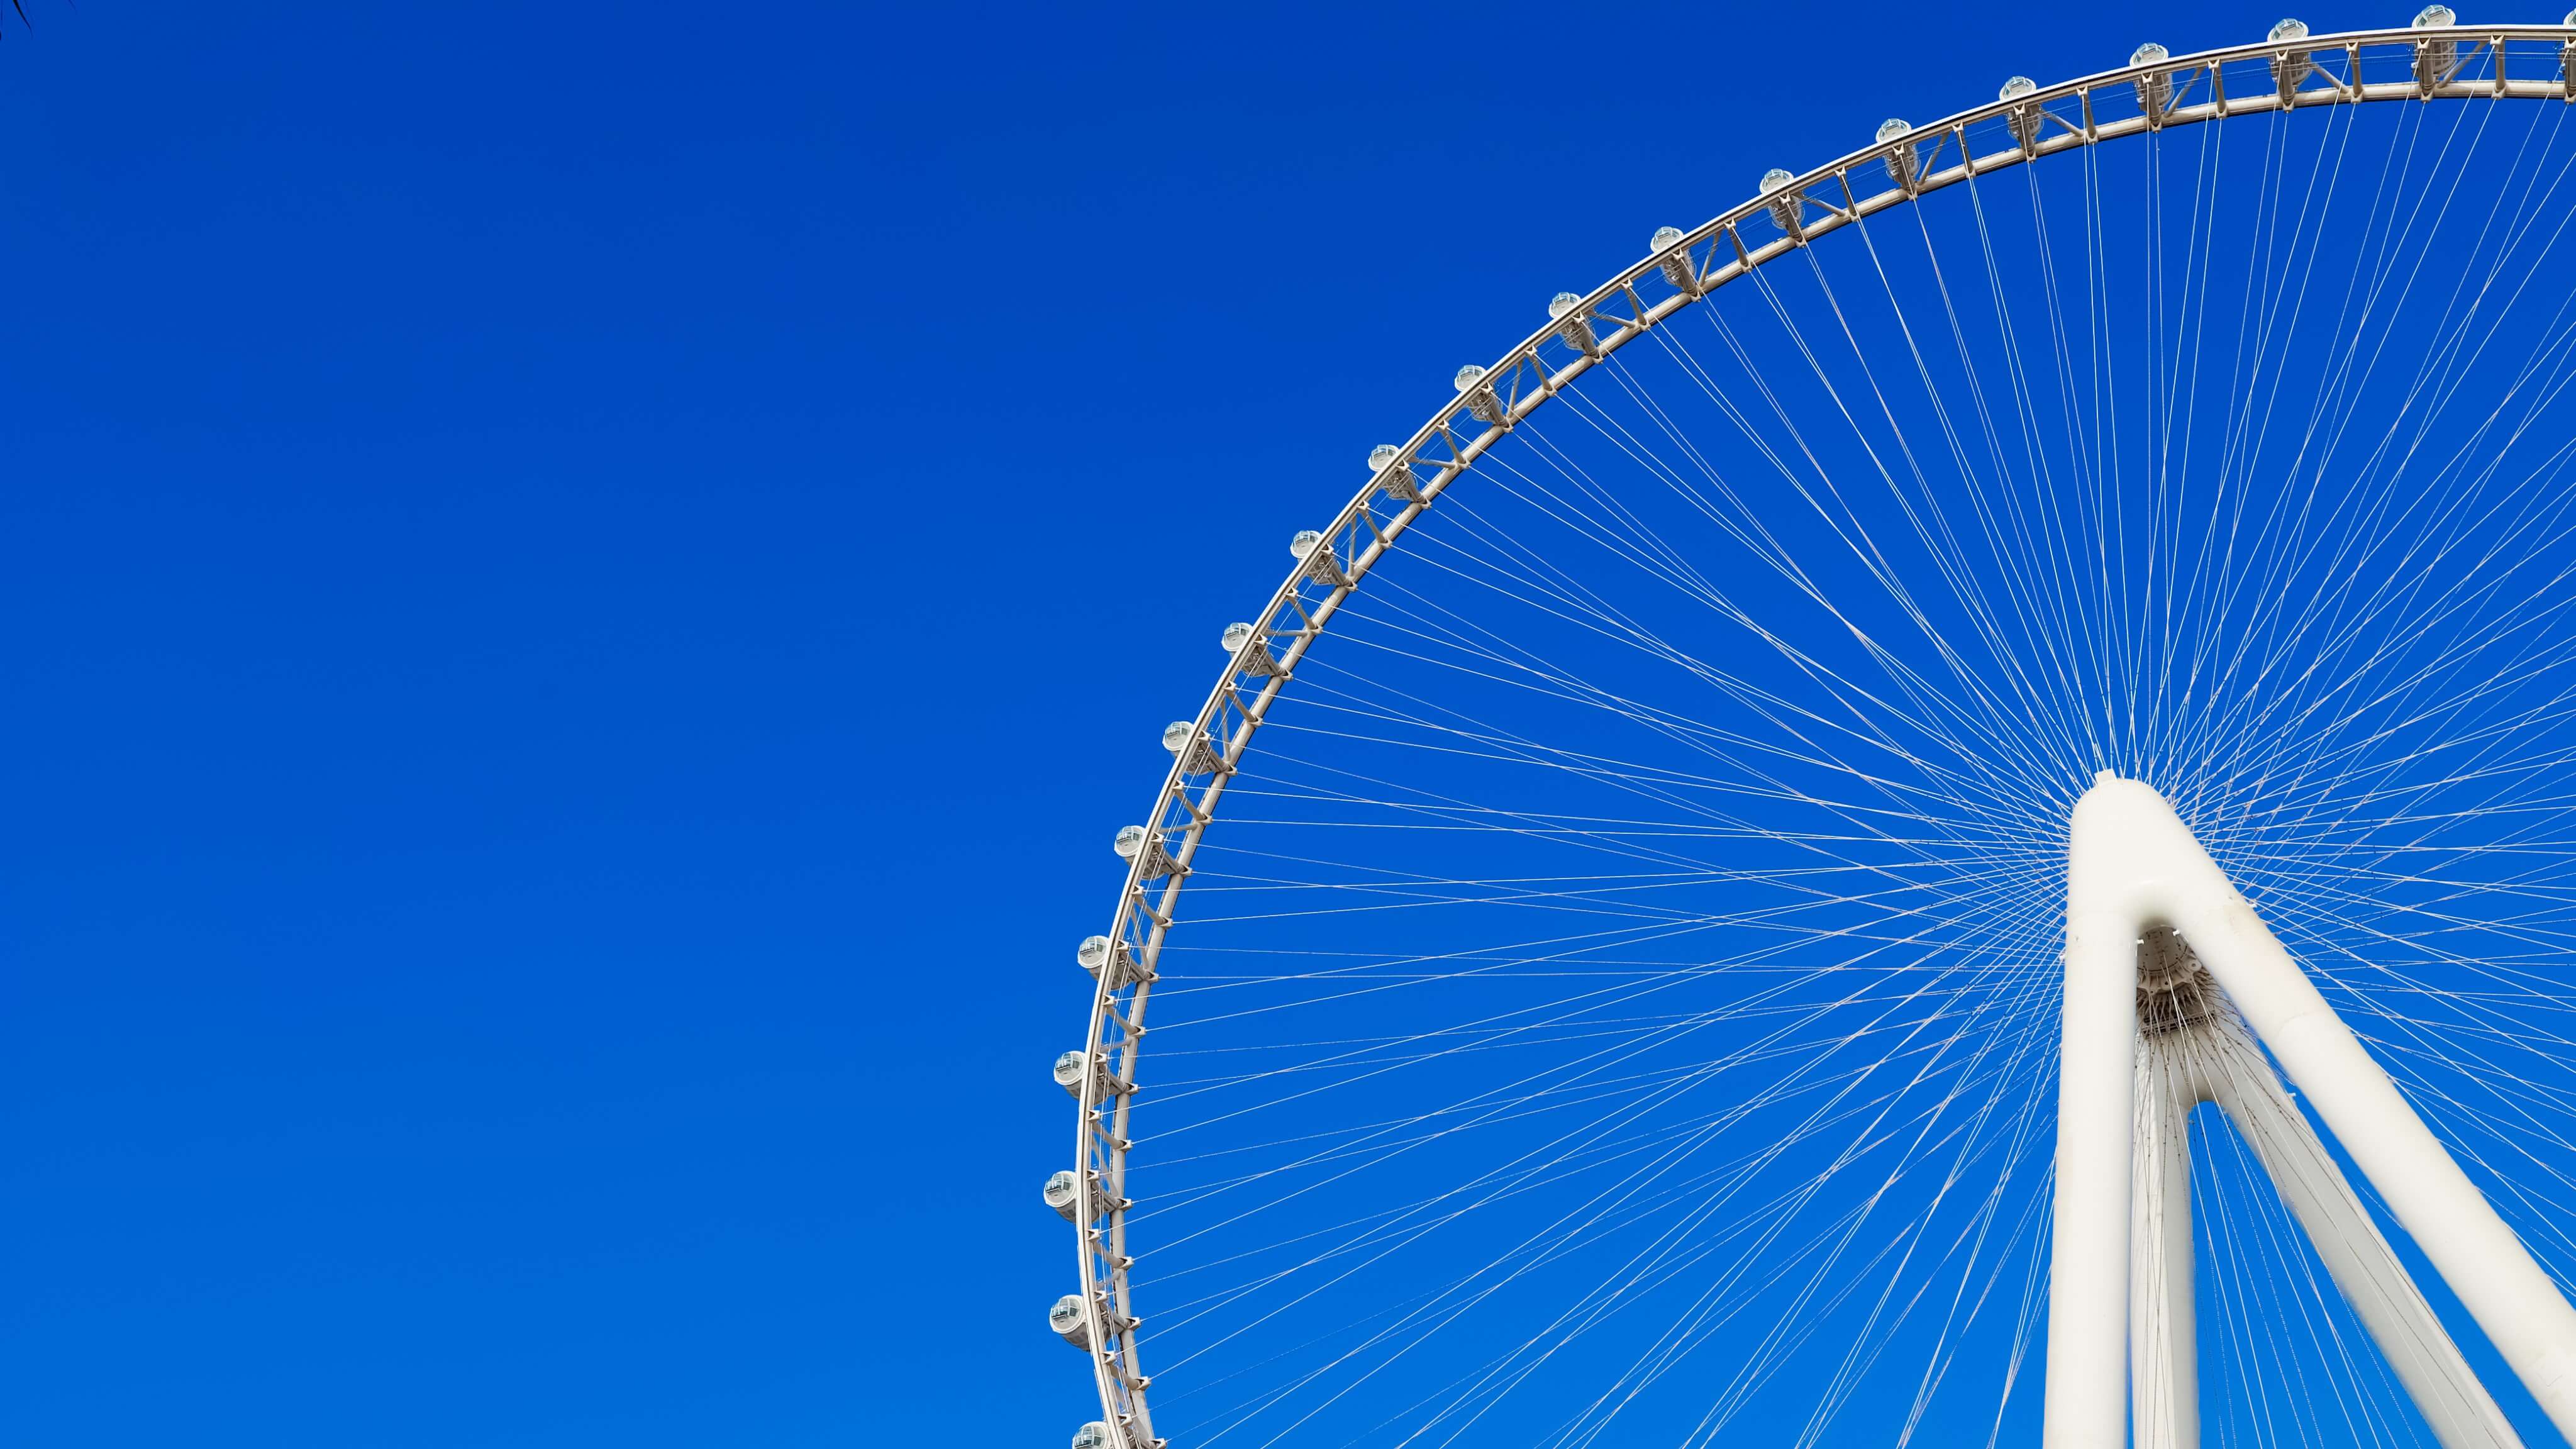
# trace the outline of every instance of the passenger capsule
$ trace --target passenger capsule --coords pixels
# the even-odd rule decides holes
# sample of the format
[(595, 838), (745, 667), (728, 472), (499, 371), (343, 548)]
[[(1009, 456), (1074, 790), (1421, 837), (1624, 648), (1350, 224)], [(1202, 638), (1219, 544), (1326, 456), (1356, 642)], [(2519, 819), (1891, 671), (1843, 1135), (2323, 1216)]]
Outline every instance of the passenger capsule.
[(1341, 567), (1334, 551), (1322, 532), (1310, 529), (1300, 531), (1292, 537), (1289, 549), (1291, 555), (1305, 563), (1304, 574), (1312, 581), (1329, 588), (1346, 587), (1352, 580)]
[(1240, 657), (1245, 668), (1256, 673), (1285, 679), (1290, 672), (1271, 652), (1259, 628), (1252, 623), (1239, 621), (1228, 626), (1221, 635), (1221, 645), (1229, 655)]
[[(2016, 107), (2008, 116), (2007, 124), (2016, 141), (2026, 152), (2036, 144), (2041, 121), (2041, 108), (2034, 102)], [(2034, 94), (2039, 87), (2029, 77), (2017, 75), (2009, 78), (1998, 90), (1998, 99), (2006, 102), (2019, 101)]]
[[(1769, 210), (1774, 220), (1785, 231), (1795, 234), (1802, 229), (1804, 197), (1792, 192), (1771, 202)], [(1784, 168), (1775, 167), (1765, 172), (1759, 183), (1759, 193), (1765, 196), (1774, 196), (1790, 187), (1796, 175)]]
[[(2159, 70), (2139, 78), (2134, 84), (2142, 108), (2153, 118), (2160, 118), (2171, 102), (2173, 81), (2170, 73)], [(2136, 47), (2128, 63), (2133, 66), (2156, 64), (2169, 58), (2169, 52), (2161, 44), (2149, 42)]]
[(1094, 1060), (1089, 1053), (1079, 1049), (1063, 1052), (1054, 1062), (1052, 1076), (1058, 1085), (1078, 1100), (1081, 1096), (1086, 1066)]
[(1045, 1181), (1041, 1199), (1067, 1221), (1075, 1221), (1078, 1209), (1080, 1177), (1074, 1170), (1058, 1170)]
[(1074, 1293), (1059, 1297), (1048, 1312), (1049, 1327), (1070, 1344), (1088, 1350), (1092, 1345), (1082, 1298)]
[(1090, 974), (1096, 978), (1120, 953), (1117, 942), (1107, 935), (1093, 935), (1082, 940), (1077, 947), (1077, 962)]
[(1556, 294), (1548, 304), (1548, 316), (1558, 323), (1557, 333), (1567, 344), (1588, 355), (1597, 357), (1601, 355), (1598, 338), (1582, 309), (1582, 298), (1578, 294), (1568, 291)]
[(1504, 420), (1501, 405), (1490, 383), (1486, 382), (1487, 368), (1472, 364), (1459, 369), (1453, 377), (1453, 385), (1456, 391), (1467, 398), (1469, 415), (1490, 424), (1498, 424)]
[(1661, 254), (1658, 264), (1667, 281), (1684, 292), (1697, 293), (1697, 280), (1688, 250), (1678, 250), (1686, 235), (1679, 227), (1665, 226), (1655, 230), (1650, 239), (1650, 253)]
[(1123, 990), (1144, 977), (1137, 967), (1134, 956), (1125, 943), (1104, 935), (1096, 935), (1084, 939), (1077, 948), (1077, 961), (1096, 981), (1103, 977), (1104, 969), (1108, 974), (1108, 986), (1113, 990)]
[(1184, 873), (1181, 868), (1165, 850), (1161, 838), (1143, 825), (1131, 825), (1120, 830), (1114, 838), (1113, 849), (1120, 858), (1140, 863), (1140, 879), (1149, 881)]
[(1910, 187), (1918, 174), (1921, 158), (1921, 143), (1901, 141), (1914, 130), (1910, 123), (1899, 118), (1889, 118), (1881, 123), (1875, 134), (1877, 143), (1890, 146), (1885, 163), (1890, 179), (1900, 187)]
[[(2286, 108), (2293, 104), (2298, 87), (2311, 70), (2310, 52), (2305, 49), (2288, 49), (2272, 59), (2271, 66), (2281, 104)], [(2306, 39), (2310, 31), (2304, 21), (2287, 17), (2276, 23), (2267, 34), (2267, 40), (2272, 44), (2289, 45)]]
[[(2419, 87), (2427, 92), (2451, 78), (2458, 60), (2457, 41), (2447, 38), (2425, 40), (2418, 43), (2416, 74)], [(2419, 11), (2410, 23), (2412, 28), (2433, 31), (2445, 30), (2456, 25), (2456, 15), (2447, 5), (2431, 4)]]
[(1112, 1441), (1109, 1427), (1105, 1422), (1091, 1421), (1082, 1425), (1072, 1437), (1071, 1449), (1112, 1449)]

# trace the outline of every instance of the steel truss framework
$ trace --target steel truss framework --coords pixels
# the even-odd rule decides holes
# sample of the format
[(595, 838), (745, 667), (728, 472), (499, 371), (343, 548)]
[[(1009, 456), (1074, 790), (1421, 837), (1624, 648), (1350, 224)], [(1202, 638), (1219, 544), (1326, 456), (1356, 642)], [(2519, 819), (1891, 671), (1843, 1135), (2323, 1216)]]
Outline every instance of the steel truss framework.
[(1765, 190), (1684, 234), (1581, 297), (1561, 296), (1544, 325), (1488, 367), (1461, 369), (1457, 395), (1402, 445), (1371, 454), (1372, 477), (1327, 528), (1298, 536), (1298, 563), (1254, 621), (1227, 629), (1228, 665), (1194, 718), (1165, 738), (1175, 757), (1145, 825), (1120, 832), (1119, 851), (1130, 862), (1108, 933), (1083, 944), (1095, 985), (1084, 1047), (1059, 1059), (1055, 1078), (1077, 1102), (1076, 1166), (1049, 1195), (1077, 1229), (1079, 1284), (1050, 1321), (1091, 1357), (1104, 1417), (1086, 1430), (1092, 1449), (1148, 1449), (1156, 1443), (1128, 1271), (1126, 1151), (1155, 969), (1195, 853), (1238, 762), (1314, 640), (1413, 522), (1518, 423), (1621, 348), (1717, 289), (1857, 221), (1995, 171), (2122, 138), (2249, 114), (2381, 101), (2576, 100), (2576, 25), (2478, 25), (2289, 36), (2178, 57), (2144, 46), (2130, 65), (2046, 87), (2015, 77), (1995, 101), (1918, 128), (1895, 131), (1798, 177), (1767, 177)]

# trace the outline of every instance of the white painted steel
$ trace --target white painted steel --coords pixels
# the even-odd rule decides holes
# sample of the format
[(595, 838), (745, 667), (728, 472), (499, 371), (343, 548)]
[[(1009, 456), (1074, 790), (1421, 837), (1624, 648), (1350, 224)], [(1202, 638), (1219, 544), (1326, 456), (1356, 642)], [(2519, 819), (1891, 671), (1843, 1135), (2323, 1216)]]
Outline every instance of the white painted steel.
[(2133, 1253), (2129, 1340), (2132, 1436), (2139, 1449), (2194, 1449), (2199, 1436), (2190, 1117), (2199, 1103), (2215, 1103), (2231, 1120), (2444, 1449), (2520, 1449), (2521, 1442), (2263, 1056), (2231, 1011), (2173, 1032), (2143, 1031), (2136, 1041), (2136, 1136), (2130, 1217)]
[[(2373, 101), (2503, 99), (2576, 101), (2576, 25), (2458, 26), (2431, 42), (2410, 28), (2285, 37), (2127, 66), (2047, 87), (2017, 85), (2008, 96), (1858, 149), (1721, 213), (1583, 296), (1549, 305), (1549, 319), (1438, 411), (1404, 444), (1372, 456), (1373, 478), (1320, 533), (1337, 564), (1333, 578), (1320, 580), (1303, 559), (1277, 589), (1193, 721), (1211, 744), (1174, 760), (1150, 817), (1160, 848), (1140, 851), (1124, 880), (1110, 933), (1133, 956), (1134, 971), (1103, 973), (1094, 988), (1086, 1046), (1103, 1064), (1078, 1090), (1077, 1160), (1085, 1165), (1075, 1210), (1080, 1294), (1089, 1317), (1095, 1382), (1116, 1449), (1155, 1444), (1127, 1277), (1125, 1151), (1153, 970), (1186, 877), (1150, 869), (1188, 865), (1233, 768), (1307, 649), (1413, 521), (1521, 419), (1622, 347), (1723, 285), (1870, 215), (1998, 170), (2116, 139), (2236, 116)], [(2051, 1442), (2117, 1443), (2123, 1440), (2128, 1219), (2079, 1241), (2084, 1264), (2066, 1284), (2109, 1298), (2057, 1316), (2095, 1324), (2082, 1344), (2069, 1343), (2070, 1367), (2110, 1385), (2108, 1415), (2092, 1402), (2086, 1424), (2109, 1438)], [(2078, 1164), (2092, 1190), (2126, 1202), (2128, 1106), (2128, 1060), (2114, 1053), (2073, 1086)], [(2117, 993), (2104, 983), (2071, 992), (2067, 1009), (2095, 1031), (2135, 1018), (2125, 977)], [(2553, 1419), (2565, 1430), (2576, 1383), (2562, 1355), (2538, 1366)], [(1792, 235), (1746, 238), (1740, 225), (1786, 208), (1800, 218)], [(2369, 80), (2364, 60), (2402, 62), (2406, 80)], [(2230, 67), (2258, 69), (2262, 84), (2229, 86)], [(2504, 1314), (2527, 1344), (2547, 1327)], [(1686, 284), (1665, 285), (1664, 274), (1678, 260)], [(2482, 53), (2491, 75), (2466, 76)], [(2052, 1383), (2061, 1350), (2051, 1333)], [(2049, 1424), (2062, 1421), (2052, 1394)]]
[(2345, 1299), (2368, 1330), (2444, 1449), (2520, 1449), (2521, 1440), (2477, 1378), (2316, 1134), (2281, 1086), (2269, 1062), (2233, 1021), (2203, 1028), (2201, 1095), (2221, 1107), (2255, 1151), (2270, 1180), (2306, 1233)]
[(2138, 955), (2142, 933), (2158, 920), (2140, 909), (2135, 884), (2142, 873), (2115, 834), (2138, 808), (2107, 778), (2084, 796), (2074, 815), (2069, 854), (2067, 923), (2043, 1441), (2051, 1449), (2088, 1449), (2125, 1442), (2128, 1436), (2129, 1294), (2132, 1265), (2131, 1193)]
[(2191, 1068), (2171, 1035), (2139, 1039), (2134, 1074), (2137, 1102), (2131, 1219), (2133, 1251), (2130, 1344), (2132, 1421), (2138, 1449), (2190, 1449), (2199, 1442), (2195, 1267), (2191, 1194), (2190, 1117), (2197, 1100)]
[[(2104, 773), (2076, 804), (2070, 828), (2067, 942), (2045, 1438), (2050, 1446), (2119, 1444), (2127, 1438), (2126, 1354), (2131, 1278), (2133, 1142), (2137, 953), (2146, 931), (2167, 926), (2188, 943), (2248, 1028), (2272, 1053), (2560, 1432), (2576, 1440), (2576, 1312), (2187, 828), (2153, 787)], [(2203, 1084), (2255, 1143), (2269, 1173), (2447, 1447), (2516, 1442), (2446, 1338), (2412, 1284), (2286, 1096), (2243, 1069)], [(2262, 1062), (2248, 1041), (2238, 1061)]]

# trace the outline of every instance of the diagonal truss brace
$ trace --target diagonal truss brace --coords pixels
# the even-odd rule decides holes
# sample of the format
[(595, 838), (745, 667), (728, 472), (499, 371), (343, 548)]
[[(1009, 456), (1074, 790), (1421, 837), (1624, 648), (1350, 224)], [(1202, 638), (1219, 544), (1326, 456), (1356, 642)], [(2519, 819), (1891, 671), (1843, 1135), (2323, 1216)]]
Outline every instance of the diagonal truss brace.
[[(2576, 1443), (2576, 1313), (2158, 792), (2104, 771), (2076, 805), (2070, 829), (2069, 895), (2044, 1438), (2050, 1449), (2092, 1449), (2129, 1440), (2132, 1279), (2137, 1281), (2139, 1443), (2187, 1447), (2196, 1440), (2196, 1385), (2191, 1363), (2187, 1113), (2205, 1095), (2230, 1113), (2442, 1442), (2451, 1449), (2516, 1441), (2253, 1043), (2259, 1037), (2561, 1433)], [(2140, 953), (2153, 933), (2181, 940), (2233, 1006), (2186, 1026), (2186, 1041), (2150, 1047), (2139, 1014)]]

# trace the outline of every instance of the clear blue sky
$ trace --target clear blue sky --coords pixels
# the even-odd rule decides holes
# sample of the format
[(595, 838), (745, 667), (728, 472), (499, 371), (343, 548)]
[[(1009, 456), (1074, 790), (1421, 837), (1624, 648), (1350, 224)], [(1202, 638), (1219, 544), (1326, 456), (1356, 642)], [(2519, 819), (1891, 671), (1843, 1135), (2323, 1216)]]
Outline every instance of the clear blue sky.
[[(1350, 493), (1369, 444), (1405, 435), (1461, 362), (1488, 360), (1576, 290), (1745, 194), (1764, 168), (1825, 160), (1893, 114), (1921, 120), (1987, 98), (2012, 71), (2049, 79), (2119, 63), (2141, 39), (2185, 50), (2261, 36), (2273, 10), (2166, 5), (1307, 9), (186, 6), (31, 0), (0, 46), (7, 344), (0, 348), (0, 719), (7, 828), (0, 831), (0, 1440), (11, 1444), (324, 1446), (1054, 1444), (1087, 1414), (1088, 1376), (1040, 1320), (1074, 1267), (1068, 1232), (1035, 1198), (1071, 1144), (1070, 1108), (1043, 1075), (1083, 1011), (1072, 942), (1105, 924), (1118, 870), (1106, 844), (1159, 781), (1158, 727), (1194, 704), (1219, 663), (1215, 632), (1278, 579), (1286, 537)], [(2319, 30), (2406, 19), (2388, 4), (2301, 12)]]

